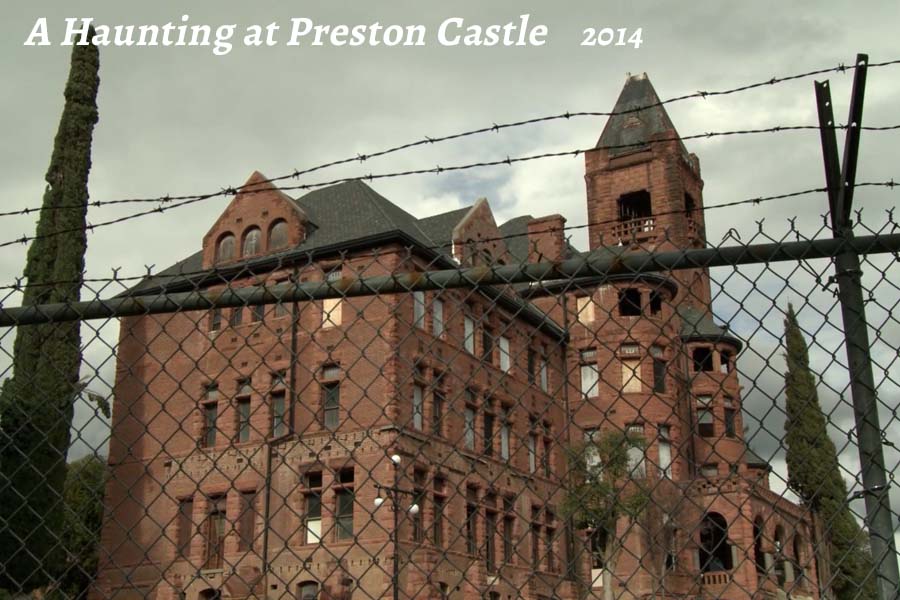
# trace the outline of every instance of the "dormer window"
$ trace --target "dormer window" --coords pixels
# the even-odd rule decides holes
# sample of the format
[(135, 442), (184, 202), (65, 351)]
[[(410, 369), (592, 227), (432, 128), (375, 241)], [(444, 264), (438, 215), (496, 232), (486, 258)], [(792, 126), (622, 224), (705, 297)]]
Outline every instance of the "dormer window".
[(259, 254), (261, 250), (261, 230), (257, 227), (252, 227), (245, 232), (242, 247), (242, 256), (245, 257)]
[(282, 220), (279, 220), (272, 224), (269, 231), (268, 244), (268, 250), (277, 250), (286, 247), (288, 243), (288, 225), (286, 221)]
[(227, 233), (220, 237), (216, 247), (216, 255), (215, 259), (217, 263), (231, 260), (234, 258), (235, 250), (235, 236), (229, 233)]

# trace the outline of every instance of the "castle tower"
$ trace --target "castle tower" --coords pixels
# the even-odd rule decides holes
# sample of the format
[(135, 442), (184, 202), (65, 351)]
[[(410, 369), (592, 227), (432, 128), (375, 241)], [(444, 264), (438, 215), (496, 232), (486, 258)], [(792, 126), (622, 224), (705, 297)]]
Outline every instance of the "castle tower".
[[(698, 156), (688, 152), (646, 74), (628, 77), (595, 149), (585, 155), (585, 172), (590, 250), (610, 246), (621, 246), (638, 250), (670, 250), (704, 246), (705, 238), (701, 173)], [(682, 294), (682, 301), (699, 306), (708, 304), (710, 299), (708, 276), (704, 270), (682, 271), (676, 275), (690, 293)]]

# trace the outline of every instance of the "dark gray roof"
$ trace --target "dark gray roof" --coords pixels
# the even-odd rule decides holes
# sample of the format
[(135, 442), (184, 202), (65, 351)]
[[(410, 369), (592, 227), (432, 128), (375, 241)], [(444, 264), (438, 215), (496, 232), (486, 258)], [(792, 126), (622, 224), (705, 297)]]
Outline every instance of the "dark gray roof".
[(508, 251), (515, 260), (523, 262), (527, 261), (529, 252), (529, 243), (527, 234), (528, 228), (528, 223), (534, 218), (530, 215), (524, 215), (509, 220), (499, 226), (501, 234), (506, 237), (505, 241)]
[(418, 227), (436, 244), (449, 248), (452, 242), (452, 231), (456, 226), (471, 209), (471, 205), (462, 208), (418, 220)]
[(687, 305), (680, 305), (676, 309), (682, 321), (680, 336), (685, 340), (700, 339), (714, 341), (726, 341), (735, 345), (739, 350), (742, 346), (742, 342), (729, 333), (727, 328), (716, 324), (709, 312)]
[[(660, 100), (647, 75), (645, 73), (628, 77), (613, 110), (615, 114), (610, 117), (598, 141), (597, 146), (616, 146), (608, 151), (611, 157), (630, 153), (647, 147), (646, 141), (651, 137), (675, 128), (664, 107), (660, 105)], [(687, 154), (683, 144), (679, 141), (683, 151)], [(642, 107), (650, 107), (642, 110), (634, 110)]]
[(762, 458), (747, 445), (743, 458), (745, 463), (749, 466), (756, 467), (760, 467), (771, 470), (771, 466), (769, 462)]

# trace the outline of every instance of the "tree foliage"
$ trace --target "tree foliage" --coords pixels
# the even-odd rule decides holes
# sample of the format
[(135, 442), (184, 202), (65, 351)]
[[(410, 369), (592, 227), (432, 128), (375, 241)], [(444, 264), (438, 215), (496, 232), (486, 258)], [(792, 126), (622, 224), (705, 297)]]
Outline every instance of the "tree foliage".
[(562, 512), (574, 522), (576, 528), (589, 530), (591, 536), (598, 536), (605, 566), (603, 576), (604, 595), (612, 599), (612, 576), (617, 558), (628, 535), (617, 535), (617, 527), (620, 519), (625, 518), (632, 525), (645, 510), (651, 498), (643, 468), (636, 465), (633, 459), (635, 449), (642, 451), (645, 444), (643, 438), (615, 429), (601, 432), (570, 451), (569, 483), (562, 505)]
[(61, 549), (61, 560), (52, 567), (53, 584), (46, 596), (51, 599), (81, 600), (87, 597), (89, 587), (97, 573), (105, 487), (109, 471), (103, 459), (93, 454), (69, 464), (64, 487), (65, 511), (62, 529), (59, 536)]
[[(0, 586), (14, 592), (28, 591), (47, 584), (51, 577), (51, 566), (60, 560), (60, 532), (63, 526), (63, 493), (74, 401), (80, 395), (79, 378), (81, 340), (79, 322), (23, 326), (18, 329), (14, 347), (12, 377), (4, 382), (0, 396), (0, 566)], [(22, 305), (79, 301), (86, 244), (85, 222), (88, 198), (88, 180), (93, 129), (98, 119), (97, 102), (99, 58), (96, 45), (74, 46), (68, 79), (65, 89), (65, 105), (55, 139), (36, 235), (28, 251), (24, 274), (28, 284), (23, 295)]]
[(810, 367), (808, 347), (799, 326), (793, 307), (789, 305), (785, 324), (786, 362), (785, 384), (786, 404), (786, 458), (788, 473), (788, 484), (817, 515), (824, 527), (828, 542), (833, 579), (832, 587), (838, 600), (850, 600), (875, 597), (873, 564), (864, 533), (857, 523), (849, 507), (847, 487), (842, 476), (835, 445), (828, 435), (826, 418), (822, 411), (816, 388), (816, 378)]

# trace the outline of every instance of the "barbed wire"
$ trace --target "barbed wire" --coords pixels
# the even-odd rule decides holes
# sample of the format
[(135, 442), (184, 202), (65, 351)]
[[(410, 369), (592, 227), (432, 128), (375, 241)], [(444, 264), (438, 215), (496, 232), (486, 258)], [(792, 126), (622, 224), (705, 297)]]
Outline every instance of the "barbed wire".
[[(654, 144), (729, 136), (762, 134), (821, 129), (816, 125), (790, 125), (756, 129), (747, 129), (693, 134), (686, 136), (672, 136), (647, 140), (626, 144), (600, 145), (594, 147), (555, 152), (551, 152), (487, 161), (483, 161), (445, 167), (438, 165), (433, 167), (393, 172), (341, 178), (320, 182), (275, 188), (280, 191), (309, 190), (354, 181), (370, 181), (426, 174), (440, 174), (457, 171), (518, 163), (544, 159), (569, 156), (576, 157), (591, 151), (630, 148)], [(114, 225), (152, 214), (159, 214), (212, 198), (221, 194), (210, 194), (155, 208), (96, 223), (87, 223), (84, 229), (91, 232), (98, 228)], [(79, 231), (83, 228), (71, 228), (46, 234), (30, 236), (27, 235), (0, 243), (0, 248)], [(260, 188), (256, 186), (267, 185), (263, 180), (252, 184), (256, 189), (240, 191), (241, 194), (260, 193), (274, 189), (270, 187)], [(900, 129), (900, 125), (882, 126), (881, 131)], [(228, 189), (227, 194), (238, 194), (237, 189)]]
[[(31, 284), (18, 281), (14, 283), (0, 286), (0, 290), (19, 290), (31, 287), (43, 287), (79, 283), (125, 283), (131, 281), (138, 281), (152, 277), (190, 277), (202, 275), (213, 276), (221, 274), (218, 265), (211, 268), (179, 272), (170, 274), (148, 272), (140, 275), (120, 276), (116, 273), (113, 277), (101, 278), (85, 278), (79, 281), (56, 281)], [(695, 208), (693, 212), (698, 213), (744, 205), (758, 205), (766, 202), (828, 192), (828, 187), (817, 187), (774, 195), (753, 197), (717, 204), (713, 204)], [(579, 230), (594, 226), (605, 225), (620, 222), (620, 219), (611, 218), (606, 220), (591, 221), (584, 223), (509, 234), (476, 240), (480, 243), (507, 240), (537, 234)], [(853, 187), (884, 187), (892, 190), (900, 185), (892, 179), (884, 181), (858, 182)], [(448, 240), (443, 243), (422, 247), (427, 250), (445, 250), (452, 240)], [(685, 213), (683, 209), (654, 213), (654, 217)], [(889, 219), (893, 224), (893, 210), (887, 210)], [(235, 265), (229, 265), (226, 270), (233, 270)]]
[[(425, 137), (416, 141), (404, 143), (382, 150), (331, 161), (304, 169), (296, 169), (290, 173), (257, 181), (250, 186), (226, 186), (217, 191), (204, 194), (172, 196), (168, 194), (156, 197), (129, 198), (90, 202), (88, 206), (95, 207), (127, 203), (163, 203), (206, 199), (250, 191), (243, 188), (264, 184), (269, 184), (292, 179), (321, 170), (350, 163), (365, 161), (420, 146), (438, 143), (535, 124), (564, 119), (604, 116), (609, 117), (630, 114), (691, 99), (703, 99), (739, 93), (763, 87), (834, 72), (842, 73), (860, 66), (855, 64), (848, 66), (840, 62), (838, 65), (769, 79), (722, 90), (692, 92), (631, 109), (616, 111), (584, 111), (563, 113), (487, 126), (438, 137)], [(42, 207), (33, 207), (19, 211), (0, 213), (0, 217), (39, 212)], [(900, 64), (900, 58), (867, 65), (869, 69)], [(879, 130), (879, 128), (863, 127), (863, 130)], [(899, 126), (891, 126), (884, 129), (897, 129)], [(840, 129), (847, 126), (835, 126)]]

